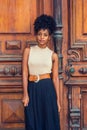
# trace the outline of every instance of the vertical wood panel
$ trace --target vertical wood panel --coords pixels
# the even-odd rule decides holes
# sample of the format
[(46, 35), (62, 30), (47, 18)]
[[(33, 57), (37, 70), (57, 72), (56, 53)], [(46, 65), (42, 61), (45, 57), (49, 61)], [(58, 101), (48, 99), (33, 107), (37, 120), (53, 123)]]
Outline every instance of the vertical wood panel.
[(83, 0), (83, 24), (84, 22), (83, 27), (83, 33), (86, 34), (87, 34), (87, 0)]
[(76, 87), (72, 89), (72, 104), (73, 108), (80, 108), (80, 87)]
[[(45, 9), (44, 7), (44, 13), (51, 15), (53, 15), (53, 0), (51, 0), (47, 2), (47, 0), (44, 0), (44, 5)], [(49, 7), (50, 10), (48, 10)]]
[[(0, 3), (3, 3), (1, 4), (0, 5), (0, 17), (1, 15), (0, 20), (0, 32), (3, 33), (25, 33), (30, 32), (30, 25), (29, 27), (30, 21), (30, 11), (31, 11), (30, 9), (32, 5), (30, 6), (30, 2), (32, 1), (28, 0), (27, 1), (21, 0), (23, 1), (19, 0), (14, 0), (16, 1), (8, 0), (1, 0)], [(29, 4), (27, 4), (28, 2)], [(26, 21), (26, 25), (25, 23)]]

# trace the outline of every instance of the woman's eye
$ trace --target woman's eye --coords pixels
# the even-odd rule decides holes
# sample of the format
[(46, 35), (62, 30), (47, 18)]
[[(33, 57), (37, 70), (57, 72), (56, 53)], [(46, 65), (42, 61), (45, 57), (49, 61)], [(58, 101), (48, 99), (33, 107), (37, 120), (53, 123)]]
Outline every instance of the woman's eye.
[(45, 33), (46, 34), (39, 33), (36, 35), (40, 36), (44, 36), (47, 37), (49, 35)]
[(38, 33), (38, 36), (41, 36), (41, 33)]
[(44, 34), (44, 36), (49, 36), (46, 34)]

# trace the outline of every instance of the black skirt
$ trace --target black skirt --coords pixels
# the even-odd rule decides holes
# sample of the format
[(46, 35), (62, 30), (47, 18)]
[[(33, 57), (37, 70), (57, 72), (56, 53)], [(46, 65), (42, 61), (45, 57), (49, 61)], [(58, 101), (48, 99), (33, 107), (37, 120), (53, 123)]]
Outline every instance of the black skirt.
[(36, 83), (34, 82), (29, 82), (28, 85), (28, 89), (30, 100), (28, 106), (24, 108), (25, 116), (25, 130), (60, 130), (59, 121), (58, 109), (57, 105), (56, 94), (53, 84), (52, 80), (50, 79), (43, 79)]

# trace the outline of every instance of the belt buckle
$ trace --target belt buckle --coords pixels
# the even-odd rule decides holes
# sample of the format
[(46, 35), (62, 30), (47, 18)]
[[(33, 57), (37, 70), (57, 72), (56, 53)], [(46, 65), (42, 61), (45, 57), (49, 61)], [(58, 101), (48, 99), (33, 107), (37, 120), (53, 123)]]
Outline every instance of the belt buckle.
[(37, 76), (37, 80), (33, 81), (36, 83), (39, 82), (40, 78), (40, 76), (39, 75), (35, 75)]

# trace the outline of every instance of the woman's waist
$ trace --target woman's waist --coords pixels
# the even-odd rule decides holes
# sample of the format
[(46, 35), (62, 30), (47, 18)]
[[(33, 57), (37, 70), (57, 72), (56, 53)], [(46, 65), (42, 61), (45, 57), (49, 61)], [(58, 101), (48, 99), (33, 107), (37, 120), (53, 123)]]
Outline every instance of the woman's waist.
[(30, 74), (28, 80), (29, 78), (29, 82), (30, 81), (38, 82), (43, 79), (51, 78), (51, 74), (49, 73), (45, 73), (43, 74)]

